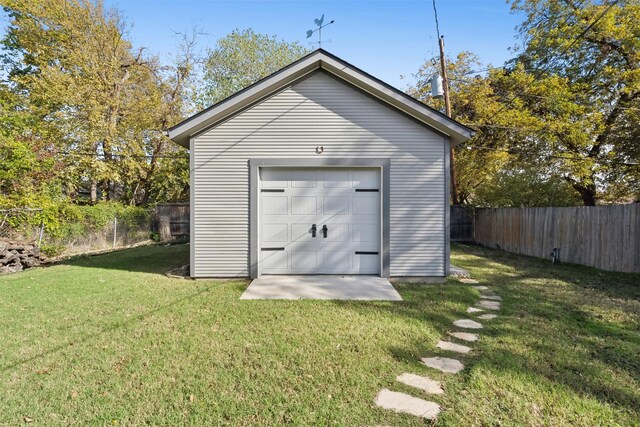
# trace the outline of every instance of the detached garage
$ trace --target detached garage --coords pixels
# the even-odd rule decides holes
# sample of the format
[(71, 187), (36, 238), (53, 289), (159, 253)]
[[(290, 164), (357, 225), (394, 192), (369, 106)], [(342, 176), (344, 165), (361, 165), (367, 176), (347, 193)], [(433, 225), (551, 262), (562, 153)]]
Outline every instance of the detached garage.
[(219, 103), (185, 120), (168, 131), (170, 139), (190, 149), (191, 195), (191, 276), (196, 277), (259, 277), (263, 275), (377, 275), (383, 277), (443, 278), (448, 274), (449, 262), (449, 147), (471, 138), (471, 130), (323, 50), (316, 51)]

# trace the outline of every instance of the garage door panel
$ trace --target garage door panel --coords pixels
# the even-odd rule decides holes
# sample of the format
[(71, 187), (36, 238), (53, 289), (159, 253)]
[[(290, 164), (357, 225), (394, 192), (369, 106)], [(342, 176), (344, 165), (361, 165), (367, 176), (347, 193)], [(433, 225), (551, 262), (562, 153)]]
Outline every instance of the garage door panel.
[(349, 215), (349, 198), (343, 196), (339, 197), (335, 196), (331, 196), (329, 197), (323, 197), (323, 213), (326, 215)]
[(361, 274), (374, 274), (378, 272), (379, 266), (379, 256), (372, 254), (366, 255), (353, 253), (351, 256), (352, 263), (354, 270)]
[(315, 238), (313, 237), (311, 228), (310, 224), (306, 223), (302, 223), (300, 224), (292, 224), (292, 231), (291, 242), (299, 242), (304, 241), (311, 242), (315, 242)]
[(262, 263), (263, 269), (270, 270), (275, 270), (279, 269), (285, 271), (289, 269), (288, 258), (287, 252), (283, 251), (261, 251), (262, 257)]
[(323, 188), (350, 188), (350, 171), (340, 170), (336, 170), (332, 171), (323, 171)]
[(336, 223), (332, 221), (326, 221), (330, 224), (327, 225), (328, 230), (327, 233), (327, 238), (323, 237), (321, 226), (318, 230), (322, 239), (322, 245), (328, 245), (334, 242), (349, 242), (349, 232), (350, 224), (344, 224)]
[(262, 215), (276, 215), (288, 212), (288, 197), (284, 196), (261, 196), (261, 211)]
[(269, 169), (260, 169), (260, 175), (262, 188), (273, 189), (283, 189), (288, 187), (287, 170)]
[(291, 215), (311, 215), (317, 213), (317, 196), (291, 196)]
[(353, 215), (369, 215), (376, 216), (379, 211), (379, 199), (377, 196), (378, 193), (373, 193), (372, 192), (373, 196), (357, 196), (353, 197)]
[(289, 225), (285, 223), (262, 223), (263, 243), (287, 243), (289, 240), (289, 235), (288, 231)]
[(349, 252), (345, 250), (341, 251), (327, 250), (323, 250), (323, 272), (328, 273), (332, 273), (339, 274), (351, 269), (350, 268), (350, 261)]
[(312, 170), (297, 170), (295, 171), (289, 171), (288, 175), (290, 182), (292, 188), (313, 188), (317, 187), (317, 172)]
[(378, 242), (379, 224), (375, 223), (361, 223), (359, 224), (354, 224), (352, 227), (352, 234), (351, 238), (352, 242)]
[(310, 250), (305, 250), (295, 249), (288, 251), (290, 260), (290, 270), (298, 272), (303, 272), (307, 274), (313, 274), (319, 272), (318, 257), (318, 252), (314, 249)]
[(379, 171), (375, 170), (354, 170), (352, 173), (352, 188), (369, 189), (379, 189)]

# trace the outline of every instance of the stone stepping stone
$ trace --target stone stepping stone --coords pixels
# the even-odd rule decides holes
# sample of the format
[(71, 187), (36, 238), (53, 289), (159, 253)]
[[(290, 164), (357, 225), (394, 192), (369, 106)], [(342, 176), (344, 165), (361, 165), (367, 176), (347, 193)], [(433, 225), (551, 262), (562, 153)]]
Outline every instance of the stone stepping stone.
[(454, 326), (461, 327), (459, 328), (475, 329), (479, 329), (483, 328), (482, 324), (470, 319), (460, 319), (453, 322)]
[(500, 296), (496, 295), (482, 295), (481, 298), (484, 299), (500, 301), (503, 299)]
[(403, 373), (396, 378), (396, 380), (404, 384), (421, 390), (427, 393), (432, 394), (443, 394), (444, 392), (439, 382), (430, 378), (409, 373)]
[(464, 369), (464, 365), (458, 360), (444, 357), (433, 357), (431, 358), (422, 358), (421, 360), (426, 366), (440, 371), (444, 373), (450, 373), (454, 374), (459, 372)]
[(470, 284), (475, 284), (479, 283), (477, 280), (469, 278), (462, 278), (458, 279), (461, 283)]
[(489, 290), (489, 287), (487, 286), (473, 286), (473, 288), (483, 291), (481, 290)]
[(469, 342), (474, 342), (478, 340), (480, 335), (466, 332), (449, 332), (449, 335), (456, 338)]
[(478, 316), (479, 319), (486, 320), (491, 320), (497, 318), (497, 314), (493, 314), (487, 313), (489, 314), (485, 314)]
[(485, 310), (474, 307), (468, 307), (466, 311), (468, 313), (473, 313), (482, 312)]
[(391, 410), (396, 412), (409, 414), (427, 419), (436, 419), (440, 411), (440, 407), (437, 403), (417, 398), (404, 393), (395, 392), (387, 389), (382, 389), (375, 398), (375, 402), (380, 408)]
[(481, 300), (476, 304), (480, 307), (484, 309), (495, 310), (500, 310), (500, 302), (496, 301), (485, 300)]
[(463, 345), (447, 341), (443, 341), (441, 340), (437, 343), (436, 347), (437, 347), (444, 350), (451, 351), (464, 354), (468, 353), (472, 350), (470, 347)]

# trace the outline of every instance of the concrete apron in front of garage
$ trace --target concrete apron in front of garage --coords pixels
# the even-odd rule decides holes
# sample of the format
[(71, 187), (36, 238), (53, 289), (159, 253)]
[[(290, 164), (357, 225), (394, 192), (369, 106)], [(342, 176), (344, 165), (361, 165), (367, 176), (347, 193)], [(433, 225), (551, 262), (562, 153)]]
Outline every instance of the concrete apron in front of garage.
[(379, 300), (402, 301), (401, 297), (391, 284), (388, 279), (375, 276), (364, 276), (360, 275), (348, 276), (332, 276), (328, 275), (314, 276), (284, 276), (268, 275), (253, 280), (240, 299), (272, 299), (289, 300), (306, 299), (329, 300)]

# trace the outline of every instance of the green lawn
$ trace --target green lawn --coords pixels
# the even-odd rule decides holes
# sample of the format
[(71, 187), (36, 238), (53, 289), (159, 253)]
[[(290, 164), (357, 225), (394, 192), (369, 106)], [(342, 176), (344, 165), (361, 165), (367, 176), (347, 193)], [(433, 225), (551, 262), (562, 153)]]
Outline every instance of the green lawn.
[(194, 281), (165, 278), (164, 271), (188, 262), (188, 247), (178, 245), (143, 247), (95, 257), (77, 259), (66, 264), (0, 277), (0, 425), (125, 425), (387, 425), (404, 426), (425, 425), (417, 419), (380, 410), (372, 402), (381, 387), (421, 394), (395, 382), (395, 376), (404, 372), (426, 374), (443, 381), (446, 394), (432, 398), (444, 407), (438, 425), (638, 425), (640, 410), (640, 276), (608, 273), (577, 266), (554, 266), (545, 261), (460, 245), (453, 249), (453, 262), (472, 271), (472, 275), (504, 297), (501, 317), (486, 324), (473, 354), (461, 358), (468, 368), (458, 375), (440, 375), (420, 365), (419, 356), (444, 355), (433, 347), (454, 319), (466, 317), (465, 308), (478, 300), (477, 290), (452, 280), (445, 285), (399, 285), (404, 302), (239, 301), (247, 282)]

